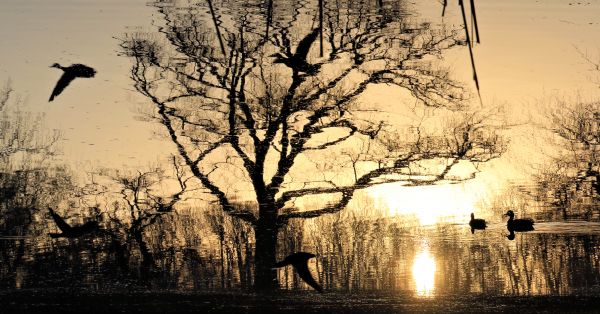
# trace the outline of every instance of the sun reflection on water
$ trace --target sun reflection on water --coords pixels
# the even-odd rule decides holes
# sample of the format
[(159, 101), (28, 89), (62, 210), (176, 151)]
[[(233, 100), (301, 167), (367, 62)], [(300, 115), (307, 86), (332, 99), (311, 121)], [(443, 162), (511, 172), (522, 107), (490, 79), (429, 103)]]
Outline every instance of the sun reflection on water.
[(429, 252), (429, 248), (425, 246), (415, 257), (412, 269), (413, 279), (415, 283), (415, 290), (417, 295), (424, 297), (429, 297), (433, 295), (434, 289), (434, 283), (436, 268), (435, 261), (433, 257)]

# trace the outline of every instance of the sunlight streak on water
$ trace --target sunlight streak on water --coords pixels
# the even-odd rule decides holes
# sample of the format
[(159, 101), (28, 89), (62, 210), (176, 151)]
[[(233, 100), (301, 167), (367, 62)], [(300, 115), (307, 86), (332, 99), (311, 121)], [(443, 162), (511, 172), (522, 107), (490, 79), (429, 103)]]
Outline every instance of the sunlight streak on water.
[(425, 245), (417, 254), (414, 260), (412, 269), (413, 279), (415, 283), (415, 289), (417, 296), (428, 297), (432, 296), (435, 289), (435, 276), (436, 268), (435, 261), (433, 257), (430, 253), (428, 246)]

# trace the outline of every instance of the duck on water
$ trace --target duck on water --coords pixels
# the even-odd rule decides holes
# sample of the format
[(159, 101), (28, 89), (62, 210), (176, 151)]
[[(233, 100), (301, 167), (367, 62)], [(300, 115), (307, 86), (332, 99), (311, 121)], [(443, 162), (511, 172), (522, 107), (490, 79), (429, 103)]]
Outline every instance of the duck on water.
[(534, 230), (534, 226), (533, 228), (534, 223), (533, 219), (529, 218), (515, 219), (514, 217), (514, 213), (512, 210), (508, 210), (506, 214), (503, 215), (509, 217), (509, 219), (507, 223), (507, 227), (509, 231), (530, 231)]
[(486, 221), (483, 219), (476, 219), (473, 212), (472, 214), (471, 212), (471, 219), (469, 222), (469, 226), (471, 227), (471, 231), (473, 234), (475, 230), (484, 230), (487, 226)]

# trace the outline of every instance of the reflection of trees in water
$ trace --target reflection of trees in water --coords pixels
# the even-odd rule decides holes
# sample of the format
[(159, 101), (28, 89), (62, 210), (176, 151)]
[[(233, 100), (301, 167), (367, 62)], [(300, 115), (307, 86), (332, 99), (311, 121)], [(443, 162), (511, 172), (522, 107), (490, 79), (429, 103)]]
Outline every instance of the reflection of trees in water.
[[(251, 226), (240, 220), (234, 219), (224, 213), (219, 209), (211, 206), (204, 216), (205, 220), (213, 234), (217, 237), (219, 254), (213, 258), (213, 263), (220, 262), (220, 286), (222, 289), (240, 285), (239, 286), (244, 289), (251, 287), (252, 274), (253, 249), (252, 245), (254, 241)], [(247, 209), (253, 204), (245, 203), (238, 203), (233, 206), (243, 209)]]
[(565, 294), (571, 292), (572, 287), (587, 287), (592, 283), (596, 284), (600, 278), (597, 273), (590, 268), (591, 264), (597, 266), (598, 262), (593, 260), (598, 253), (598, 248), (589, 247), (590, 242), (596, 242), (598, 238), (552, 235), (530, 234), (527, 241), (517, 241), (516, 250), (507, 249), (503, 250), (501, 258), (501, 267), (509, 274), (505, 277), (510, 280), (510, 284), (506, 288), (508, 293), (519, 294), (529, 293), (534, 294), (544, 293)]
[(318, 269), (324, 289), (340, 289), (348, 291), (366, 289), (380, 289), (393, 283), (393, 271), (400, 256), (389, 255), (393, 243), (386, 235), (389, 224), (384, 218), (368, 218), (350, 213), (327, 216), (317, 219), (307, 226), (307, 232), (310, 236), (307, 246), (312, 247), (318, 256), (318, 260), (321, 265)]
[[(310, 250), (319, 256), (309, 265), (326, 290), (358, 291), (379, 290), (411, 290), (411, 266), (425, 238), (436, 267), (435, 277), (435, 293), (469, 293), (512, 294), (516, 295), (586, 293), (594, 292), (600, 282), (600, 275), (596, 272), (600, 264), (600, 238), (596, 236), (576, 236), (538, 233), (518, 234), (515, 241), (508, 241), (498, 234), (486, 230), (486, 237), (471, 235), (467, 226), (414, 227), (403, 225), (401, 220), (394, 218), (369, 218), (348, 213), (338, 213), (306, 222), (299, 220), (287, 226), (295, 237), (280, 237), (279, 257), (295, 250)], [(178, 214), (164, 216), (160, 222), (147, 228), (144, 237), (155, 266), (155, 272), (144, 275), (143, 255), (139, 250), (127, 250), (127, 269), (121, 268), (117, 254), (111, 247), (111, 237), (52, 240), (43, 236), (27, 240), (22, 259), (10, 269), (19, 269), (20, 288), (54, 286), (102, 288), (123, 288), (145, 282), (143, 287), (189, 289), (197, 291), (234, 290), (251, 286), (253, 277), (252, 248), (254, 241), (250, 225), (234, 225), (241, 222), (215, 209), (205, 216), (190, 209), (182, 209)], [(307, 289), (291, 271), (280, 270), (279, 277), (282, 289)], [(3, 259), (2, 283), (14, 288), (15, 278), (9, 273)], [(212, 218), (207, 215), (223, 215), (220, 226), (225, 226), (221, 232), (211, 228)]]
[[(527, 295), (546, 294), (568, 294), (580, 289), (584, 291), (594, 285), (598, 285), (600, 277), (593, 269), (598, 266), (598, 261), (594, 260), (599, 253), (597, 237), (543, 234), (518, 235), (515, 242), (506, 241), (500, 245), (484, 241), (480, 244), (470, 244), (448, 241), (441, 247), (440, 254), (444, 260), (438, 282), (441, 291), (446, 293), (457, 292), (476, 292), (498, 294)], [(446, 281), (440, 284), (439, 280)]]
[[(40, 234), (41, 228), (36, 223), (43, 216), (38, 209), (55, 204), (71, 193), (68, 191), (74, 186), (68, 169), (54, 165), (53, 158), (56, 152), (56, 144), (60, 136), (56, 131), (45, 130), (43, 116), (24, 111), (24, 100), (16, 94), (8, 81), (0, 90), (0, 236), (23, 236), (31, 234)], [(26, 276), (20, 266), (28, 257), (28, 247), (32, 244), (26, 239), (16, 239), (9, 241), (0, 241), (0, 253), (2, 286), (16, 284), (21, 284), (21, 279)]]
[[(458, 30), (420, 21), (407, 13), (408, 1), (347, 1), (327, 2), (320, 22), (316, 17), (319, 1), (208, 1), (195, 4), (178, 1), (153, 1), (162, 21), (154, 32), (126, 34), (121, 42), (122, 52), (132, 60), (130, 74), (136, 90), (148, 100), (147, 119), (160, 123), (190, 172), (225, 213), (249, 224), (254, 234), (254, 287), (258, 290), (276, 290), (278, 276), (273, 268), (279, 251), (299, 245), (290, 239), (284, 248), (277, 248), (279, 234), (291, 220), (310, 219), (344, 210), (360, 190), (383, 183), (397, 182), (413, 186), (470, 180), (478, 170), (466, 165), (485, 162), (498, 157), (505, 150), (505, 143), (496, 131), (499, 123), (494, 110), (470, 108), (468, 91), (451, 77), (448, 69), (440, 67), (435, 61), (451, 48), (464, 44)], [(361, 274), (357, 279), (345, 276), (343, 285), (349, 287), (372, 271), (355, 258), (366, 243), (350, 241), (348, 251), (337, 249), (346, 257), (337, 266)], [(235, 255), (226, 244), (222, 228), (213, 226), (219, 237), (218, 258), (221, 262), (221, 278), (229, 276), (226, 260)], [(368, 101), (373, 92), (384, 89), (396, 91), (404, 101)], [(247, 208), (236, 208), (234, 199), (242, 198), (240, 191), (249, 191), (255, 205)], [(326, 201), (312, 208), (297, 208), (294, 203), (315, 197)], [(357, 234), (367, 233), (362, 223), (354, 222)], [(350, 153), (342, 150), (361, 146), (361, 150)], [(389, 118), (392, 110), (404, 118)], [(223, 177), (236, 182), (228, 187)], [(229, 285), (223, 278), (221, 287)]]
[(600, 200), (600, 102), (584, 102), (580, 100), (571, 101), (563, 100), (556, 102), (555, 106), (549, 115), (549, 122), (547, 128), (554, 134), (557, 153), (552, 157), (552, 161), (546, 165), (539, 175), (538, 192), (540, 198), (549, 202), (560, 209), (564, 218), (574, 217), (597, 218), (599, 214), (597, 205)]
[(24, 104), (22, 98), (16, 95), (8, 82), (0, 91), (0, 235), (25, 235), (33, 220), (37, 208), (56, 203), (67, 194), (68, 189), (73, 186), (67, 169), (50, 165), (56, 150), (56, 143), (59, 138), (59, 133), (44, 131), (43, 116), (29, 113), (21, 110)]

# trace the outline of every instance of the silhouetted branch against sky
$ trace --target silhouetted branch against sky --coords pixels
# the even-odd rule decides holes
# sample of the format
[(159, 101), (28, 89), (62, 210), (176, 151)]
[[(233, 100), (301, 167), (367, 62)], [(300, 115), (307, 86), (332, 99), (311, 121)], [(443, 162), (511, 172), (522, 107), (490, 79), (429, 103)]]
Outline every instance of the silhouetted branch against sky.
[[(411, 185), (433, 184), (437, 182), (459, 181), (471, 178), (472, 174), (462, 176), (448, 175), (461, 161), (484, 162), (500, 156), (505, 146), (484, 115), (463, 116), (464, 120), (438, 134), (426, 128), (419, 129), (411, 136), (402, 139), (394, 134), (396, 127), (380, 119), (390, 110), (374, 109), (371, 115), (365, 115), (365, 95), (376, 86), (395, 87), (399, 93), (409, 93), (419, 106), (433, 108), (446, 113), (468, 112), (468, 94), (461, 84), (451, 79), (448, 71), (435, 66), (434, 60), (442, 57), (444, 51), (465, 43), (458, 31), (418, 21), (403, 1), (379, 7), (375, 4), (346, 2), (337, 6), (327, 1), (323, 10), (323, 57), (319, 57), (317, 36), (320, 32), (314, 13), (319, 1), (277, 6), (287, 14), (281, 15), (258, 2), (250, 2), (235, 10), (212, 3), (211, 10), (198, 10), (197, 6), (181, 7), (167, 1), (155, 4), (163, 19), (156, 33), (128, 34), (120, 41), (125, 54), (132, 59), (131, 76), (136, 90), (150, 101), (155, 109), (153, 118), (165, 127), (169, 138), (195, 178), (214, 196), (226, 212), (252, 223), (258, 219), (255, 213), (234, 208), (218, 179), (228, 168), (210, 166), (225, 154), (241, 163), (258, 202), (271, 202), (277, 212), (294, 199), (309, 195), (337, 194), (337, 199), (325, 208), (304, 212), (287, 212), (281, 219), (313, 217), (340, 210), (348, 204), (356, 190), (387, 182), (400, 182)], [(329, 152), (353, 145), (358, 140), (371, 142), (370, 160), (363, 158), (338, 169), (341, 174), (335, 184), (315, 185), (292, 189), (299, 180), (294, 172), (310, 166), (307, 159), (317, 164)], [(441, 166), (425, 174), (413, 166), (425, 160), (437, 161)], [(398, 111), (407, 110), (397, 103)], [(218, 39), (214, 28), (219, 28)], [(394, 146), (403, 150), (392, 151)]]
[(98, 208), (98, 215), (108, 215), (110, 226), (106, 226), (106, 231), (112, 234), (122, 233), (129, 234), (142, 231), (156, 222), (159, 217), (174, 211), (176, 205), (187, 200), (184, 194), (193, 192), (195, 188), (187, 186), (191, 177), (186, 172), (178, 157), (172, 156), (170, 165), (173, 169), (173, 174), (169, 174), (166, 170), (156, 166), (151, 166), (144, 170), (133, 171), (129, 170), (103, 170), (97, 173), (90, 173), (89, 183), (77, 193), (77, 198), (83, 206)]
[(0, 91), (0, 158), (7, 167), (10, 163), (9, 160), (20, 153), (26, 154), (37, 159), (33, 163), (39, 163), (34, 168), (39, 168), (43, 161), (54, 155), (57, 149), (57, 144), (61, 137), (59, 130), (48, 130), (44, 132), (42, 122), (42, 115), (33, 115), (27, 112), (21, 110), (23, 103), (23, 99), (14, 92), (9, 79), (4, 85)]

